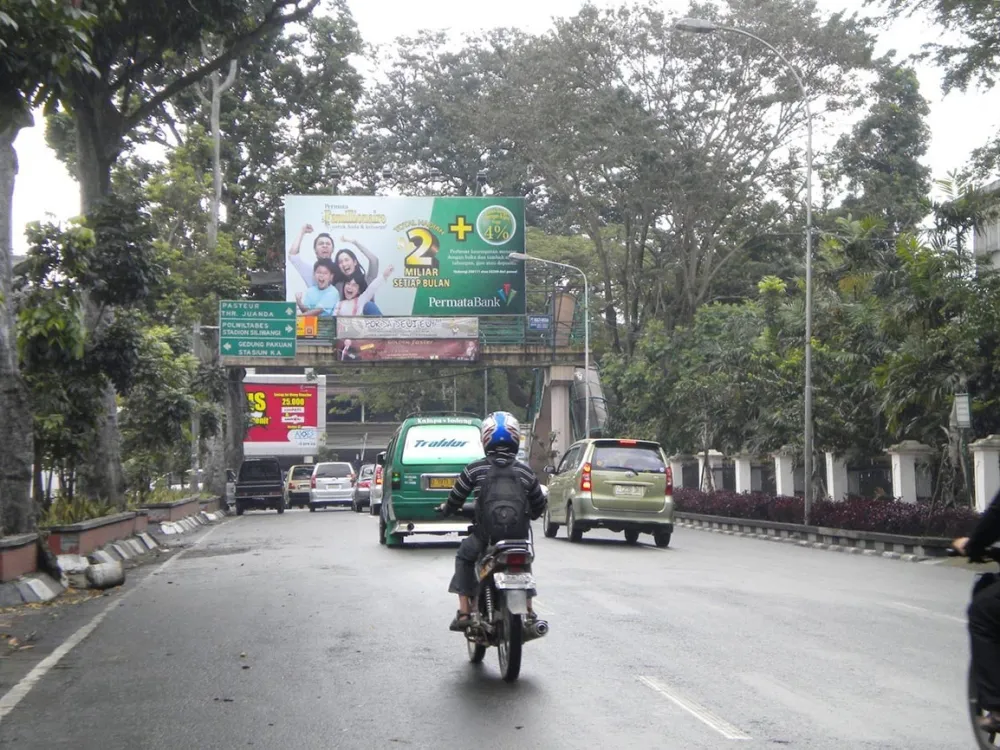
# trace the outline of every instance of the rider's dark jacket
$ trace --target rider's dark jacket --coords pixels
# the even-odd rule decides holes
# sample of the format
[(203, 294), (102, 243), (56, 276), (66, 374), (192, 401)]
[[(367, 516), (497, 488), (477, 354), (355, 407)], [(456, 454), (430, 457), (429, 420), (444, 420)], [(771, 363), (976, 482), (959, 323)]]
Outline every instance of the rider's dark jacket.
[(984, 551), (1000, 537), (1000, 491), (994, 497), (989, 506), (980, 519), (970, 536), (966, 549), (966, 553), (970, 559), (980, 559)]
[[(518, 460), (511, 453), (496, 452), (489, 455), (492, 460), (505, 465), (512, 462), (516, 472), (525, 489), (529, 507), (529, 515), (533, 520), (539, 518), (545, 510), (547, 502), (535, 474), (527, 464)], [(452, 513), (458, 513), (474, 490), (478, 500), (478, 489), (489, 471), (490, 465), (488, 458), (482, 458), (466, 466), (456, 481), (447, 500), (448, 510)]]

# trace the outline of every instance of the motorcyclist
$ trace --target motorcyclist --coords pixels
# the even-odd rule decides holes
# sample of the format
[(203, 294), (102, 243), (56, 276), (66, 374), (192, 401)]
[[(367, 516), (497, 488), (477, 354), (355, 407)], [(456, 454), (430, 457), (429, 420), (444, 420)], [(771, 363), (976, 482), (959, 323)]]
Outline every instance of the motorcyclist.
[[(520, 427), (516, 418), (508, 412), (497, 411), (487, 416), (481, 424), (481, 439), (486, 457), (470, 463), (459, 476), (446, 502), (437, 507), (445, 516), (460, 512), (468, 497), (474, 492), (478, 503), (479, 490), (491, 467), (491, 462), (506, 466), (512, 463), (524, 488), (528, 502), (530, 519), (535, 520), (544, 513), (547, 502), (536, 475), (528, 465), (516, 459), (521, 437)], [(478, 525), (474, 525), (472, 532), (464, 538), (456, 554), (454, 575), (449, 586), (449, 592), (459, 594), (459, 609), (449, 628), (454, 631), (464, 631), (473, 623), (478, 585), (474, 566), (488, 542)], [(535, 617), (528, 598), (528, 620)]]
[[(987, 712), (977, 720), (983, 730), (989, 732), (1000, 732), (1000, 577), (974, 595), (968, 609), (968, 625), (970, 636), (973, 669), (978, 688), (980, 706)], [(1000, 492), (998, 492), (969, 537), (956, 538), (952, 543), (953, 548), (967, 556), (973, 561), (980, 561), (985, 550), (1000, 538)]]

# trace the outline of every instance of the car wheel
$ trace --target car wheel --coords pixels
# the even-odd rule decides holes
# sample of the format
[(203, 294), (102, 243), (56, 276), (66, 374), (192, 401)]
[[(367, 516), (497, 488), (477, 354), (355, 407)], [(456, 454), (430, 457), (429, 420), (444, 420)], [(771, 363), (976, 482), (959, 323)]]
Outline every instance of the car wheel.
[(655, 546), (659, 548), (664, 548), (668, 547), (672, 536), (672, 532), (668, 530), (656, 531), (653, 533)]
[(309, 506), (309, 510), (310, 512), (314, 512), (316, 511), (316, 507), (314, 505), (310, 504)]
[(571, 542), (576, 543), (581, 542), (583, 534), (583, 529), (578, 526), (575, 521), (575, 515), (571, 502), (567, 507), (567, 534)]
[(278, 514), (283, 514), (285, 511), (286, 507), (284, 501), (282, 501), (276, 508)]
[(558, 524), (553, 523), (548, 509), (546, 509), (543, 519), (543, 527), (544, 535), (549, 538), (552, 538), (556, 537), (558, 530)]
[(238, 502), (236, 504), (236, 514), (237, 516), (241, 516), (245, 513), (245, 508), (243, 504)]
[(384, 518), (380, 512), (379, 521), (379, 543), (385, 546), (386, 542), (386, 530), (387, 532), (386, 522)]
[(639, 532), (634, 530), (626, 530), (624, 533), (625, 540), (627, 544), (633, 545), (637, 543), (639, 536)]

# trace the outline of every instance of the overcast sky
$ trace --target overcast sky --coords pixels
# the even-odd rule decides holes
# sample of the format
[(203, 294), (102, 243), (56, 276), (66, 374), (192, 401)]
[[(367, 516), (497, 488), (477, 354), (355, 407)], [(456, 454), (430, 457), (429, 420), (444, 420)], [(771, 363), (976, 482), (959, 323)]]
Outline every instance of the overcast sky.
[[(582, 0), (505, 0), (499, 4), (464, 0), (428, 0), (418, 3), (409, 3), (398, 0), (348, 0), (362, 36), (369, 43), (385, 43), (421, 28), (445, 28), (460, 34), (475, 34), (496, 26), (517, 26), (529, 32), (542, 32), (550, 26), (552, 18), (572, 15), (582, 6)], [(932, 142), (926, 161), (937, 178), (964, 164), (973, 148), (984, 143), (1000, 126), (1000, 90), (987, 94), (972, 92), (966, 94), (956, 93), (943, 97), (940, 90), (941, 73), (930, 65), (918, 66), (923, 94), (931, 103)], [(20, 164), (14, 192), (13, 220), (15, 254), (25, 253), (24, 226), (31, 221), (45, 219), (48, 213), (63, 221), (80, 212), (78, 185), (45, 144), (41, 117), (36, 115), (37, 126), (22, 131), (15, 144)], [(937, 30), (923, 19), (908, 19), (900, 22), (881, 38), (879, 53), (894, 49), (902, 55), (917, 52), (921, 43), (936, 38)], [(829, 13), (843, 9), (863, 11), (863, 0), (817, 0), (820, 8)], [(688, 0), (663, 0), (660, 4), (665, 11), (683, 11)], [(597, 0), (595, 4), (604, 7), (621, 3)]]

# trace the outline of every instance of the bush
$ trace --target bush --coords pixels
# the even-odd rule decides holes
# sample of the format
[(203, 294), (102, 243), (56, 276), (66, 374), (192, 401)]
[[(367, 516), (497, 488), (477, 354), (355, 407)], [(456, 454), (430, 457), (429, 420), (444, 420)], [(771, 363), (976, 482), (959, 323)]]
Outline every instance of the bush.
[(104, 503), (84, 498), (77, 498), (71, 501), (55, 499), (46, 513), (39, 519), (38, 526), (42, 528), (54, 526), (67, 525), (107, 516), (118, 512), (118, 508), (109, 503)]
[[(953, 537), (967, 535), (979, 520), (979, 513), (969, 508), (944, 508), (921, 504), (904, 503), (891, 499), (875, 499), (850, 497), (842, 501), (816, 500), (813, 504), (811, 526), (912, 536)], [(738, 493), (726, 490), (708, 493), (688, 488), (676, 488), (673, 495), (676, 511), (732, 518), (802, 524), (805, 502), (799, 497), (774, 496), (763, 493)]]

